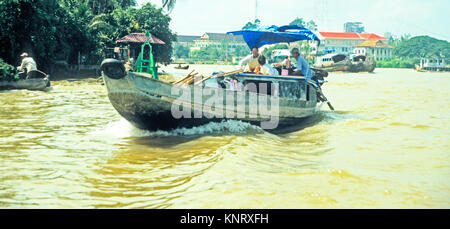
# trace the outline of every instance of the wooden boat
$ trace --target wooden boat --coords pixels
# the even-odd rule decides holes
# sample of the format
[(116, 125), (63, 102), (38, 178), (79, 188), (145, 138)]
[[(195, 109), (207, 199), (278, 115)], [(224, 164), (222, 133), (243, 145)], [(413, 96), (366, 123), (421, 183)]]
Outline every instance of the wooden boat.
[(189, 65), (183, 66), (182, 67), (180, 63), (179, 65), (173, 68), (178, 69), (182, 69), (186, 70), (189, 69)]
[[(315, 114), (318, 110), (317, 104), (327, 99), (321, 94), (320, 83), (324, 81), (316, 78), (316, 81), (296, 76), (266, 76), (233, 72), (227, 75), (211, 76), (197, 85), (187, 82), (179, 84), (172, 84), (153, 79), (151, 74), (124, 71), (123, 63), (113, 59), (105, 59), (101, 66), (103, 77), (111, 104), (122, 116), (138, 128), (152, 130), (166, 130), (181, 127), (189, 127), (204, 124), (213, 121), (219, 121), (227, 119), (233, 119), (258, 124), (275, 117), (268, 117), (260, 112), (255, 112), (261, 104), (259, 100), (255, 104), (252, 99), (261, 95), (267, 96), (268, 100), (272, 102), (274, 95), (262, 92), (261, 82), (269, 88), (277, 82), (279, 86), (279, 92), (278, 103), (279, 111), (276, 117), (279, 121), (277, 128), (296, 123), (302, 118)], [(216, 90), (222, 97), (223, 104), (219, 104), (220, 109), (216, 110), (207, 103), (214, 99), (212, 94), (203, 93), (199, 95), (199, 100), (193, 101), (196, 92), (202, 92), (206, 89)], [(173, 104), (179, 105), (184, 104), (190, 107), (190, 117), (197, 117), (196, 114), (204, 114), (197, 118), (174, 117), (172, 109)], [(235, 80), (245, 85), (252, 83), (258, 86), (251, 91), (245, 91), (233, 90), (226, 81)], [(232, 104), (243, 103), (244, 109), (240, 110), (233, 106), (224, 105), (228, 98), (234, 99)], [(173, 91), (185, 93), (192, 96), (182, 97)], [(204, 113), (206, 109), (209, 113)]]
[(352, 55), (348, 56), (343, 54), (330, 53), (332, 54), (328, 54), (321, 56), (317, 57), (314, 67), (320, 69), (330, 72), (338, 71), (349, 72), (373, 72), (376, 66), (376, 62), (371, 58), (367, 57), (363, 55)]
[(313, 67), (324, 70), (328, 72), (341, 71), (346, 71), (348, 67), (349, 63), (349, 61), (346, 55), (342, 54), (330, 53), (332, 54), (327, 54), (316, 58), (316, 62)]
[(11, 81), (0, 81), (0, 90), (18, 89), (37, 90), (44, 90), (49, 87), (50, 87), (50, 83), (49, 76), (43, 72), (38, 70), (34, 70), (36, 71), (31, 71), (27, 74), (25, 78)]
[(349, 72), (373, 72), (376, 67), (376, 63), (373, 59), (373, 58), (365, 56), (366, 55), (351, 55), (350, 57), (350, 61), (347, 70)]
[[(321, 91), (321, 85), (325, 82), (322, 78), (327, 76), (326, 72), (316, 70), (313, 79), (296, 76), (257, 75), (244, 73), (240, 70), (208, 76), (206, 77), (192, 70), (186, 77), (174, 82), (165, 82), (157, 76), (150, 45), (147, 38), (141, 49), (141, 53), (136, 63), (135, 72), (126, 71), (122, 62), (114, 59), (106, 59), (101, 63), (102, 76), (105, 83), (110, 101), (114, 108), (126, 119), (135, 126), (142, 129), (155, 130), (167, 130), (180, 127), (190, 127), (205, 124), (212, 121), (220, 121), (230, 119), (239, 120), (261, 125), (263, 129), (273, 129), (297, 123), (303, 118), (313, 115), (319, 110), (318, 102), (327, 102), (331, 109), (333, 108)], [(247, 33), (251, 36), (244, 36), (249, 47), (259, 47), (263, 45), (282, 42), (292, 42), (298, 40), (320, 40), (313, 32), (304, 28), (293, 25), (279, 27), (274, 26), (253, 31), (246, 30), (231, 32), (236, 34)], [(148, 57), (142, 54), (147, 53)], [(146, 47), (149, 51), (145, 52)]]

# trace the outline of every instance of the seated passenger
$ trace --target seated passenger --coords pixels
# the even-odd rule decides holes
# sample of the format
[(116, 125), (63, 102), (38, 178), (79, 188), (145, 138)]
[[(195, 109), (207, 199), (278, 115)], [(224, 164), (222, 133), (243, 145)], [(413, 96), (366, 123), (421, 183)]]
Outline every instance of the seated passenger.
[(285, 69), (289, 69), (290, 67), (290, 63), (291, 65), (289, 58), (290, 57), (286, 57), (283, 61), (282, 60), (281, 67)]
[(258, 59), (258, 64), (259, 62), (260, 67), (258, 72), (254, 72), (257, 74), (270, 75), (279, 75), (278, 71), (274, 68), (268, 64), (266, 64), (266, 58), (262, 55), (260, 55)]
[(294, 48), (291, 50), (291, 54), (297, 61), (297, 69), (294, 69), (293, 75), (298, 75), (308, 77), (306, 78), (311, 78), (312, 76), (311, 69), (310, 71), (309, 65), (306, 60), (302, 57), (300, 55), (298, 48)]
[[(253, 47), (250, 55), (249, 55), (240, 61), (239, 64), (240, 69), (244, 70), (244, 72), (254, 72), (257, 67), (259, 66), (258, 61), (257, 61), (259, 56), (260, 56), (258, 47)], [(244, 65), (248, 65), (245, 67), (244, 69)]]

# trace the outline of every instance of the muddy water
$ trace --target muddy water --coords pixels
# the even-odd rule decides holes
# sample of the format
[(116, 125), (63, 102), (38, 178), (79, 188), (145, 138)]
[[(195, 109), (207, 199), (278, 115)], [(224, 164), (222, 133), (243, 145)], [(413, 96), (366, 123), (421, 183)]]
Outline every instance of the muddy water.
[[(121, 118), (110, 104), (104, 87), (93, 79), (54, 82), (51, 92), (10, 91), (0, 92), (0, 208), (433, 208), (450, 208), (450, 73), (417, 73), (411, 70), (377, 69), (374, 74), (331, 74), (323, 91), (338, 111), (332, 113), (324, 105), (321, 113), (306, 120), (289, 130), (269, 133), (255, 126), (239, 122), (211, 123), (196, 128), (150, 132), (137, 129)], [(234, 66), (190, 66), (207, 75), (217, 69), (227, 71)], [(164, 69), (180, 76), (188, 72), (167, 67)]]

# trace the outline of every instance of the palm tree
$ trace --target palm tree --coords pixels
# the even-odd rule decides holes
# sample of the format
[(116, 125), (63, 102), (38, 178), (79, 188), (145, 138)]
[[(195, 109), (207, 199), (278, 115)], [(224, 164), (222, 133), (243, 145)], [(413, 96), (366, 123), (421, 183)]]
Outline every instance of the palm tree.
[(171, 11), (174, 7), (176, 3), (176, 0), (162, 0), (163, 8), (166, 7), (168, 11)]

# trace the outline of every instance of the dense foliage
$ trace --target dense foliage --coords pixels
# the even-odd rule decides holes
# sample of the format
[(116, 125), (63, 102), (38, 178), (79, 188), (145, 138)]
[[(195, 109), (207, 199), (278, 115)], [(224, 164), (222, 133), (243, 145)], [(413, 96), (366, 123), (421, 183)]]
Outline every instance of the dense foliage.
[(288, 45), (284, 44), (275, 44), (275, 45), (264, 49), (262, 52), (262, 56), (263, 55), (269, 60), (273, 58), (271, 55), (273, 50), (280, 49), (289, 49)]
[(428, 57), (445, 58), (447, 63), (450, 62), (450, 44), (448, 41), (440, 40), (427, 36), (421, 36), (411, 37), (408, 33), (398, 38), (390, 37), (388, 43), (394, 47), (393, 52), (393, 58), (389, 60), (377, 61), (377, 67), (394, 68), (414, 68), (419, 62), (421, 57)]
[(170, 17), (160, 9), (149, 3), (138, 9), (130, 7), (136, 5), (136, 0), (2, 0), (0, 3), (0, 46), (1, 44), (0, 55), (5, 61), (14, 65), (18, 65), (20, 53), (27, 52), (34, 57), (40, 69), (47, 70), (55, 60), (65, 60), (70, 64), (77, 63), (79, 59), (84, 64), (98, 64), (104, 57), (106, 48), (114, 46), (117, 39), (132, 32), (144, 32), (148, 30), (167, 44), (165, 45), (155, 45), (153, 49), (156, 61), (167, 63), (171, 60), (172, 44), (176, 37), (169, 28)]
[(193, 50), (190, 57), (192, 60), (203, 61), (220, 61), (231, 62), (233, 56), (236, 57), (242, 57), (250, 54), (250, 49), (246, 46), (238, 46), (234, 48), (230, 48), (227, 44), (221, 44), (223, 45), (217, 47), (213, 46), (210, 46), (202, 48), (198, 50)]
[(312, 20), (311, 20), (308, 22), (304, 21), (302, 18), (298, 18), (298, 17), (292, 21), (289, 25), (296, 25), (298, 26), (307, 28), (311, 30), (312, 31), (317, 31), (317, 27), (316, 23)]
[(256, 27), (260, 26), (260, 21), (259, 19), (255, 19), (253, 23), (251, 22), (249, 22), (245, 25), (244, 25), (242, 29), (247, 29)]
[(6, 63), (0, 58), (0, 81), (3, 80), (11, 81), (12, 80), (16, 80), (18, 79), (18, 75), (16, 70), (13, 66)]
[(407, 59), (402, 59), (395, 58), (388, 60), (384, 60), (378, 61), (376, 62), (376, 66), (382, 68), (414, 68), (415, 66), (419, 61), (417, 58)]
[(417, 36), (405, 41), (400, 43), (395, 47), (393, 51), (393, 55), (400, 58), (407, 58), (428, 57), (436, 57), (450, 59), (450, 44), (448, 41), (440, 40), (427, 36)]

